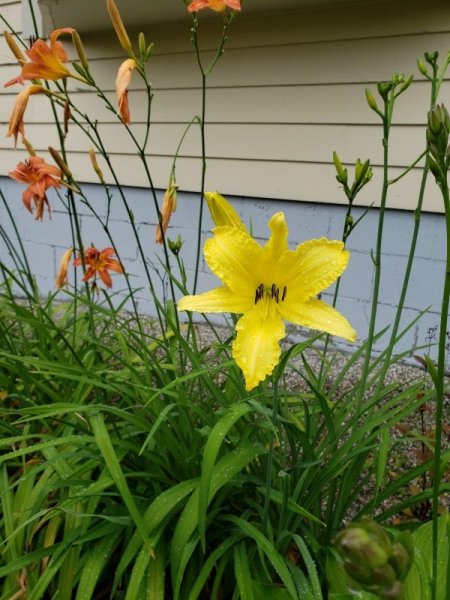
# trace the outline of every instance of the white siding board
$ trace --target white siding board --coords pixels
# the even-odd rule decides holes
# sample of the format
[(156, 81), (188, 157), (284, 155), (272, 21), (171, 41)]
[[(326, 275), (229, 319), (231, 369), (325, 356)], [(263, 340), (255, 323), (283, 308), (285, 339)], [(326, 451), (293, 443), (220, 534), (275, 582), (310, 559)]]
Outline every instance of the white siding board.
[[(392, 72), (409, 74), (417, 73), (416, 58), (428, 50), (439, 50), (444, 57), (449, 47), (449, 33), (403, 37), (400, 44), (398, 38), (361, 39), (311, 44), (295, 44), (282, 46), (229, 49), (208, 79), (210, 87), (242, 87), (270, 85), (304, 85), (365, 84), (389, 78)], [(200, 77), (193, 53), (155, 55), (148, 64), (149, 79), (156, 87), (187, 88), (199, 85)], [(102, 60), (90, 61), (92, 74), (102, 89), (113, 90), (117, 70), (123, 58), (106, 58)], [(18, 69), (14, 65), (3, 67), (11, 79)], [(137, 85), (139, 76), (135, 73), (133, 85)], [(211, 59), (214, 54), (207, 52), (204, 57)]]
[[(210, 159), (208, 163), (206, 182), (206, 189), (217, 189), (228, 195), (247, 196), (246, 181), (252, 180), (252, 196), (266, 198), (268, 188), (272, 199), (297, 200), (335, 204), (346, 204), (345, 198), (334, 177), (334, 169), (331, 164), (244, 160), (226, 159), (228, 160)], [(414, 169), (409, 175), (390, 188), (389, 194), (388, 207), (401, 210), (415, 208), (421, 175), (420, 169)], [(142, 187), (146, 188), (149, 184), (139, 159), (129, 155), (111, 155), (110, 159), (115, 169), (119, 172), (122, 185)], [(200, 163), (198, 159), (181, 157), (177, 163), (177, 181), (182, 191), (198, 190), (200, 185)], [(148, 161), (152, 178), (155, 184), (163, 188), (167, 185), (172, 162), (171, 157), (151, 156)], [(92, 169), (87, 152), (71, 154), (71, 168), (75, 177), (84, 182), (87, 174), (90, 181), (98, 181)], [(359, 197), (360, 206), (378, 205), (381, 191), (382, 171), (381, 167), (374, 167), (374, 179)], [(425, 199), (424, 210), (438, 212), (442, 210), (442, 199), (434, 182), (430, 177)], [(13, 169), (18, 161), (23, 159), (23, 155), (20, 151), (0, 150), (0, 161), (6, 168), (6, 172)], [(105, 161), (100, 158), (99, 163), (107, 182), (114, 183)], [(392, 168), (390, 174), (393, 179), (402, 172), (397, 168)]]
[[(209, 158), (220, 159), (275, 161), (330, 163), (333, 151), (337, 150), (343, 161), (352, 162), (358, 157), (364, 160), (370, 158), (372, 165), (383, 165), (382, 128), (374, 126), (324, 125), (268, 125), (263, 128), (259, 125), (212, 124), (207, 127), (206, 136), (207, 154)], [(394, 127), (391, 134), (390, 149), (390, 165), (401, 167), (416, 160), (425, 148), (424, 132), (422, 127)], [(173, 157), (185, 128), (184, 124), (154, 124), (151, 128), (147, 150), (148, 155)], [(136, 146), (121, 124), (98, 126), (106, 150), (111, 154), (134, 154)], [(58, 146), (57, 128), (39, 124), (27, 124), (26, 135), (33, 143), (37, 151), (46, 150), (49, 145)], [(75, 126), (70, 126), (65, 148), (70, 152), (86, 152), (92, 143), (84, 131)], [(199, 126), (193, 126), (188, 132), (180, 152), (180, 157), (200, 158), (201, 153)], [(142, 142), (145, 135), (145, 127), (134, 124), (131, 129), (137, 140)], [(11, 140), (0, 138), (0, 147), (7, 149), (11, 144)]]
[[(253, 123), (264, 124), (281, 123), (304, 124), (379, 124), (380, 120), (368, 107), (365, 99), (364, 88), (361, 84), (338, 84), (331, 89), (326, 85), (275, 86), (228, 88), (213, 88), (208, 90), (207, 105), (207, 123)], [(188, 122), (200, 111), (201, 89), (162, 89), (155, 87), (152, 105), (152, 122), (159, 123)], [(394, 123), (412, 125), (423, 124), (426, 120), (426, 109), (429, 103), (430, 87), (426, 81), (414, 81), (410, 89), (399, 101)], [(101, 123), (116, 123), (117, 117), (103, 105), (102, 101), (88, 92), (72, 92), (71, 99), (82, 112), (87, 112)], [(26, 116), (26, 122), (53, 123), (53, 117), (49, 102), (45, 96), (36, 96), (31, 97)], [(129, 97), (133, 123), (143, 123), (146, 115), (146, 93), (141, 90), (132, 90)], [(0, 87), (0, 115), (8, 115), (12, 108), (15, 96), (21, 88), (17, 86), (6, 89)], [(450, 81), (445, 81), (442, 88), (442, 98), (450, 96)], [(115, 107), (116, 97), (114, 90), (105, 94)], [(330, 105), (330, 91), (333, 97)], [(277, 110), (274, 116), (274, 106)]]
[(2, 18), (0, 21), (0, 30), (3, 32), (6, 28), (5, 20), (13, 30), (18, 33), (21, 31), (22, 24), (20, 4), (19, 2), (9, 3), (2, 4), (0, 1), (0, 14)]

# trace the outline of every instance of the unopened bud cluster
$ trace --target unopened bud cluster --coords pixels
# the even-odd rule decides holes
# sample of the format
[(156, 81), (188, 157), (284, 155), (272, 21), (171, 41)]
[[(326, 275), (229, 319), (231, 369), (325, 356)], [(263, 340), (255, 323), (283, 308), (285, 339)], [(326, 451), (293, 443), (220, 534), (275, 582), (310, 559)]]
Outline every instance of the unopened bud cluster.
[(402, 600), (404, 596), (403, 581), (407, 574), (412, 563), (414, 551), (411, 538), (408, 532), (401, 532), (392, 543), (382, 526), (367, 518), (360, 523), (352, 523), (336, 537), (335, 545), (343, 561), (345, 571), (360, 588), (368, 592), (376, 594), (385, 600)]
[(339, 156), (336, 152), (333, 152), (333, 160), (337, 174), (336, 177), (337, 181), (344, 186), (345, 192), (350, 203), (352, 203), (359, 191), (372, 179), (373, 173), (369, 160), (366, 160), (363, 164), (359, 158), (356, 160), (354, 174), (354, 179), (353, 184), (349, 187), (348, 180), (348, 173), (347, 168), (344, 167)]
[(436, 179), (437, 183), (441, 185), (446, 183), (446, 174), (450, 165), (450, 149), (449, 144), (450, 122), (450, 117), (447, 110), (444, 105), (436, 105), (428, 114), (428, 122), (426, 134), (428, 149), (428, 165)]

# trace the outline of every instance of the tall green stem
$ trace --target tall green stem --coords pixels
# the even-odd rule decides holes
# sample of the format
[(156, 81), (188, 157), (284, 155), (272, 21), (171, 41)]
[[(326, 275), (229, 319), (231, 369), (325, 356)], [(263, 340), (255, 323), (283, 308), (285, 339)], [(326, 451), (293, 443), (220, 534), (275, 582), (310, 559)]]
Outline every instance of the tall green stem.
[(234, 17), (233, 11), (224, 21), (224, 23), (221, 40), (214, 56), (207, 68), (203, 67), (198, 40), (198, 18), (194, 15), (193, 34), (192, 40), (196, 54), (197, 62), (201, 75), (201, 115), (199, 120), (201, 143), (201, 172), (200, 203), (198, 220), (197, 243), (195, 265), (195, 271), (192, 294), (195, 294), (197, 286), (201, 252), (202, 225), (203, 223), (203, 208), (204, 204), (203, 200), (205, 187), (206, 169), (206, 137), (205, 133), (206, 105), (206, 95), (207, 77), (210, 73), (224, 52), (224, 46), (227, 38), (226, 33)]
[(278, 378), (274, 378), (273, 383), (273, 399), (272, 422), (272, 428), (269, 440), (269, 448), (266, 475), (265, 498), (263, 520), (263, 530), (266, 535), (267, 533), (269, 518), (270, 492), (272, 482), (273, 470), (274, 452), (275, 434), (278, 426), (279, 408)]
[(435, 384), (436, 390), (435, 423), (434, 477), (433, 484), (433, 520), (432, 524), (433, 540), (432, 571), (432, 600), (437, 600), (438, 562), (438, 527), (439, 505), (439, 496), (441, 477), (441, 453), (443, 422), (444, 390), (445, 364), (450, 288), (450, 198), (448, 185), (446, 181), (441, 187), (445, 210), (446, 226), (446, 266), (442, 301), (438, 351), (437, 376)]
[(375, 271), (374, 286), (366, 349), (362, 370), (360, 388), (359, 386), (356, 405), (358, 413), (360, 410), (365, 390), (365, 385), (370, 369), (371, 355), (375, 330), (380, 282), (381, 278), (381, 257), (383, 233), (385, 211), (388, 193), (389, 182), (388, 173), (389, 147), (389, 136), (395, 95), (393, 89), (385, 100), (385, 109), (383, 117), (383, 180), (379, 214), (378, 228), (375, 254), (373, 260), (375, 267)]
[[(414, 212), (414, 224), (407, 264), (405, 271), (402, 287), (389, 342), (386, 352), (385, 358), (379, 373), (375, 397), (379, 394), (383, 385), (397, 339), (397, 335), (399, 327), (407, 292), (416, 249), (423, 203), (428, 173), (428, 169), (425, 164), (422, 175), (420, 189), (416, 208)], [(439, 85), (436, 62), (433, 65), (433, 76), (431, 79), (431, 86), (430, 109), (436, 104)], [(394, 184), (399, 178), (390, 181), (389, 185)], [(406, 174), (409, 169), (402, 174)]]

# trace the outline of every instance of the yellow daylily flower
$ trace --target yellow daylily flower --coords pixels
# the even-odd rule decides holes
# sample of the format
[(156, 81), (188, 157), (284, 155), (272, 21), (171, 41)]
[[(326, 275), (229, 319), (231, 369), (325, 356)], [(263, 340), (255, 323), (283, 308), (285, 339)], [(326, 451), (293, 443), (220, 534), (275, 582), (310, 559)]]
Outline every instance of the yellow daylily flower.
[(207, 240), (204, 247), (205, 260), (212, 271), (223, 282), (223, 286), (201, 294), (185, 296), (178, 302), (178, 309), (183, 311), (243, 313), (236, 325), (237, 336), (233, 344), (232, 355), (243, 372), (247, 391), (251, 390), (272, 373), (279, 360), (281, 352), (279, 342), (285, 335), (284, 321), (339, 336), (351, 341), (356, 340), (356, 333), (348, 321), (334, 308), (315, 298), (319, 293), (333, 283), (344, 271), (348, 263), (349, 255), (342, 242), (321, 238), (303, 242), (294, 251), (287, 248), (288, 231), (283, 212), (277, 212), (268, 222), (272, 234), (265, 246), (259, 245), (246, 230), (232, 224), (215, 227), (213, 237)]

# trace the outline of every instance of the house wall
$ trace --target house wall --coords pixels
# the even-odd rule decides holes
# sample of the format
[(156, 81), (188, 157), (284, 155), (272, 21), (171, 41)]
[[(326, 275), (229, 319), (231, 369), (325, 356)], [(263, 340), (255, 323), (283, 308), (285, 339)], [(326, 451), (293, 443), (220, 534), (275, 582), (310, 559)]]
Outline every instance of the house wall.
[[(346, 163), (370, 157), (375, 170), (373, 185), (358, 199), (365, 205), (378, 201), (382, 177), (382, 135), (379, 119), (366, 105), (364, 87), (375, 88), (375, 81), (389, 78), (393, 72), (417, 75), (409, 91), (399, 100), (391, 138), (391, 177), (395, 177), (425, 148), (423, 127), (429, 103), (429, 83), (417, 72), (416, 59), (426, 51), (439, 50), (445, 57), (449, 43), (450, 5), (444, 0), (431, 0), (424, 11), (422, 1), (373, 2), (259, 15), (240, 15), (231, 27), (225, 53), (208, 79), (206, 150), (209, 158), (206, 187), (219, 189), (226, 194), (329, 203), (346, 202), (337, 189), (330, 163), (333, 150), (337, 150)], [(189, 22), (143, 27), (149, 40), (155, 41), (155, 52), (147, 67), (153, 87), (152, 128), (148, 146), (152, 179), (157, 187), (165, 187), (173, 155), (188, 121), (201, 111), (200, 77), (190, 40)], [(116, 117), (85, 85), (69, 82), (75, 104), (97, 121), (113, 164), (121, 167), (125, 185), (148, 186), (148, 179), (133, 154), (134, 145)], [(114, 79), (124, 53), (110, 30), (104, 34), (85, 34), (83, 39), (93, 75), (115, 105)], [(56, 132), (46, 126), (54, 119), (47, 98), (37, 95), (30, 100), (26, 116), (26, 134), (40, 152), (58, 143)], [(176, 163), (180, 188), (190, 192), (199, 188), (200, 135), (197, 127), (191, 127)], [(80, 181), (96, 182), (87, 154), (91, 142), (83, 132), (72, 126), (67, 142), (73, 171)], [(134, 135), (142, 141), (147, 107), (142, 83), (135, 73), (130, 98)], [(421, 169), (416, 169), (393, 189), (391, 206), (400, 209), (413, 209)], [(206, 20), (201, 17), (200, 40), (207, 63), (219, 39), (221, 18), (216, 15)], [(4, 175), (18, 162), (10, 140), (0, 135), (0, 163)], [(5, 123), (18, 88), (9, 88), (0, 94), (0, 112)], [(427, 210), (440, 212), (442, 205), (437, 190), (429, 189), (426, 200)], [(17, 74), (17, 65), (11, 60), (0, 68), (5, 81)], [(444, 99), (450, 90), (447, 80), (441, 93)], [(136, 31), (129, 34), (136, 40)]]
[[(206, 148), (208, 157), (206, 189), (218, 189), (233, 200), (259, 236), (264, 236), (267, 216), (282, 208), (289, 216), (293, 243), (316, 236), (340, 237), (346, 201), (335, 179), (330, 157), (336, 149), (345, 163), (370, 157), (374, 170), (374, 179), (359, 198), (359, 205), (378, 204), (382, 171), (382, 133), (377, 116), (367, 107), (363, 88), (375, 89), (377, 81), (389, 78), (392, 72), (415, 73), (416, 80), (398, 103), (392, 134), (390, 177), (394, 178), (423, 151), (429, 85), (417, 71), (415, 59), (426, 51), (439, 50), (444, 57), (449, 47), (450, 6), (444, 0), (427, 3), (395, 1), (303, 10), (254, 16), (240, 15), (233, 24), (224, 55), (208, 79)], [(147, 66), (154, 93), (148, 157), (152, 179), (157, 189), (166, 187), (172, 159), (187, 122), (201, 110), (201, 87), (186, 23), (144, 27), (148, 39), (155, 41), (155, 53)], [(151, 262), (157, 262), (153, 241), (154, 211), (149, 204), (148, 179), (133, 153), (133, 145), (112, 112), (106, 110), (97, 96), (81, 85), (69, 83), (73, 99), (80, 108), (96, 118), (112, 162), (116, 166), (145, 240)], [(425, 342), (430, 327), (437, 323), (444, 264), (442, 205), (436, 186), (427, 187), (421, 244), (407, 304), (407, 316), (413, 318), (430, 304), (432, 312), (411, 330), (403, 345)], [(418, 168), (390, 189), (382, 291), (380, 325), (391, 323), (408, 246), (420, 176)], [(70, 242), (67, 220), (56, 201), (52, 222), (34, 223), (21, 206), (21, 187), (4, 178), (1, 182), (44, 289), (50, 289), (59, 255)], [(373, 273), (370, 254), (375, 242), (376, 210), (371, 211), (351, 238), (352, 259), (342, 291), (342, 310), (365, 338)], [(183, 252), (190, 276), (194, 265), (192, 252), (198, 197), (190, 193), (200, 188), (200, 140), (198, 128), (192, 126), (181, 149), (177, 165), (177, 178), (181, 194), (170, 237), (180, 232), (186, 240)], [(92, 73), (114, 103), (114, 78), (124, 55), (115, 38), (108, 32), (82, 35)], [(33, 96), (26, 113), (26, 134), (40, 154), (57, 142), (46, 97)], [(73, 124), (66, 140), (72, 172), (80, 182), (95, 183), (97, 179), (88, 158), (89, 138)], [(130, 99), (133, 133), (142, 140), (146, 110), (145, 94), (138, 77), (134, 75)], [(139, 275), (143, 270), (134, 249), (126, 249), (131, 235), (122, 211), (110, 221), (124, 258)], [(220, 18), (201, 18), (201, 44), (205, 58), (211, 57), (219, 35)], [(24, 156), (22, 150), (13, 150), (12, 140), (0, 136), (0, 175), (6, 175)], [(9, 88), (0, 92), (0, 118), (5, 128), (17, 89)], [(85, 243), (96, 242), (101, 234), (91, 214), (81, 216)], [(1, 50), (0, 78), (5, 81), (17, 74), (17, 65)], [(104, 206), (102, 190), (93, 185), (86, 188), (95, 207)], [(214, 280), (202, 263), (201, 289), (209, 289)], [(3, 4), (0, 9), (9, 11), (19, 23), (19, 2)], [(152, 310), (144, 291), (141, 300), (142, 310)], [(447, 100), (450, 84), (444, 81), (441, 99)], [(99, 159), (104, 175), (111, 181), (106, 165)]]

